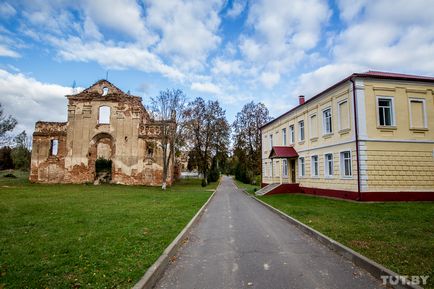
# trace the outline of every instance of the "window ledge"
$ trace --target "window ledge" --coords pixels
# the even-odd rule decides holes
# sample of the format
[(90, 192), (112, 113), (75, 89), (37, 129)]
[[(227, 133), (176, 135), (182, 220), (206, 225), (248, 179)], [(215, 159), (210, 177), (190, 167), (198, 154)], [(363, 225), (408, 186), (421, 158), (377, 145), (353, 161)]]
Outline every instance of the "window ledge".
[(347, 129), (343, 129), (339, 130), (339, 134), (342, 134), (340, 135), (345, 134), (349, 132), (350, 132), (351, 129), (349, 128), (345, 128)]
[(310, 140), (312, 142), (316, 142), (318, 139), (318, 137), (311, 137)]
[(330, 133), (323, 134), (323, 138), (327, 138), (325, 139), (330, 138), (332, 137), (334, 133), (332, 132)]
[(397, 130), (397, 127), (395, 126), (377, 126), (377, 129), (384, 131)]
[(415, 132), (422, 131), (429, 131), (429, 129), (427, 128), (419, 128), (414, 127), (410, 128), (410, 131), (417, 131)]
[(349, 180), (353, 179), (353, 176), (342, 176), (341, 179), (345, 180)]
[(304, 139), (303, 141), (299, 141), (298, 143), (299, 145), (303, 145), (305, 143)]

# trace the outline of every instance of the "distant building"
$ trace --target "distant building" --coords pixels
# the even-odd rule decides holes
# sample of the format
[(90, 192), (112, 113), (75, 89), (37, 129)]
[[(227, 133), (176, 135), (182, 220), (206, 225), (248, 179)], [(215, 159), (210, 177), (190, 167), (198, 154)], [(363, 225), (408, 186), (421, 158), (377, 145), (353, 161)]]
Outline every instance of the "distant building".
[(308, 100), (301, 95), (299, 105), (261, 127), (262, 137), (262, 186), (271, 185), (258, 193), (298, 192), (365, 201), (402, 200), (434, 200), (434, 78), (410, 75), (369, 71), (365, 73), (355, 73)]
[[(99, 177), (98, 166), (98, 160), (106, 160), (101, 164), (106, 166), (106, 176), (109, 182), (120, 184), (162, 185), (163, 166), (162, 151), (160, 143), (160, 130), (162, 122), (152, 120), (142, 103), (140, 97), (130, 95), (125, 93), (106, 80), (101, 80), (80, 93), (68, 96), (68, 122), (37, 122), (33, 136), (33, 143), (30, 180), (34, 182), (45, 183), (78, 183), (93, 182)], [(173, 181), (173, 174), (174, 158), (169, 162), (168, 185)]]

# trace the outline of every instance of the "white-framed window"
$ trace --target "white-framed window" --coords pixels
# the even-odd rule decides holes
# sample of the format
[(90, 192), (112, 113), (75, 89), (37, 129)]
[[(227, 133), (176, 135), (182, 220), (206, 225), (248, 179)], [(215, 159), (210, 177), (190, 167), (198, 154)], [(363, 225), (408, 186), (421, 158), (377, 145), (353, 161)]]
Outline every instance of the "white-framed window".
[(290, 144), (294, 144), (295, 139), (294, 126), (295, 125), (290, 125), (289, 128), (289, 142)]
[(332, 123), (332, 113), (331, 108), (326, 108), (328, 109), (323, 110), (323, 133), (325, 134), (329, 134), (333, 132)]
[(271, 161), (270, 166), (270, 177), (274, 177), (274, 163), (275, 162)]
[(393, 101), (393, 97), (386, 97), (380, 96), (382, 97), (377, 97), (377, 103), (378, 121), (378, 125), (383, 126), (395, 126), (394, 106)]
[(101, 106), (100, 108), (99, 106), (99, 110), (98, 123), (101, 124), (110, 124), (110, 107), (108, 106)]
[(282, 145), (285, 146), (286, 146), (287, 142), (286, 138), (287, 138), (286, 132), (286, 128), (283, 128), (282, 131)]
[(284, 177), (288, 177), (288, 163), (287, 159), (283, 159), (282, 162), (282, 176)]
[(328, 153), (324, 155), (324, 171), (325, 177), (332, 177), (334, 173), (333, 164), (333, 155), (332, 153)]
[(318, 129), (317, 120), (317, 116), (318, 115), (314, 114), (310, 116), (310, 137), (313, 138), (317, 137)]
[(262, 168), (263, 176), (265, 177), (269, 176), (267, 174), (267, 162), (265, 161), (264, 160)]
[(58, 152), (58, 143), (59, 143), (58, 139), (52, 139), (50, 145), (50, 155), (53, 156), (57, 156)]
[(313, 177), (317, 177), (319, 176), (318, 159), (318, 155), (313, 155), (315, 156), (311, 156), (311, 176)]
[(302, 120), (298, 122), (299, 130), (299, 141), (304, 141), (305, 139), (304, 121)]
[(341, 152), (340, 153), (340, 160), (341, 176), (345, 178), (346, 177), (352, 177), (352, 166), (351, 151), (343, 151)]
[(305, 159), (304, 157), (300, 157), (298, 160), (299, 164), (299, 175), (300, 177), (304, 177), (305, 175)]
[(409, 100), (410, 122), (410, 128), (427, 128), (427, 123), (426, 106), (425, 99), (417, 98), (410, 98)]
[(269, 140), (270, 146), (270, 152), (273, 146), (273, 136), (271, 133), (270, 136)]
[(343, 100), (338, 103), (338, 120), (339, 130), (349, 129), (350, 127), (349, 108), (348, 102), (347, 100)]

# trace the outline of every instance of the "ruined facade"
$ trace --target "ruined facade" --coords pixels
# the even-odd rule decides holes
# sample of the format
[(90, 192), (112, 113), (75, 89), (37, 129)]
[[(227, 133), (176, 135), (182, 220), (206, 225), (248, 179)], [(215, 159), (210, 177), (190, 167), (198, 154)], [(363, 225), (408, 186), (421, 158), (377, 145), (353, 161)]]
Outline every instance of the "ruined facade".
[[(152, 119), (144, 107), (140, 97), (128, 95), (106, 80), (100, 80), (90, 87), (77, 94), (66, 96), (68, 100), (68, 113), (67, 122), (36, 122), (33, 142), (30, 181), (42, 183), (92, 183), (99, 178), (98, 165), (103, 159), (108, 167), (108, 181), (118, 184), (141, 185), (161, 185), (163, 181), (163, 153), (161, 143), (161, 130), (163, 123)], [(167, 184), (171, 184), (173, 180), (174, 157), (169, 160)], [(174, 126), (173, 122), (164, 124)]]

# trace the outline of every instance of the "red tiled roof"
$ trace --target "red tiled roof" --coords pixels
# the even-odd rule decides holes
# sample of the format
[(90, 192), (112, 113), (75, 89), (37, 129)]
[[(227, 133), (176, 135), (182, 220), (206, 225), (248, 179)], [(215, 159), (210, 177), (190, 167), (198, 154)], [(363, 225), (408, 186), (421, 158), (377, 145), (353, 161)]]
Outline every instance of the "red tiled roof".
[(415, 75), (404, 74), (388, 72), (374, 71), (370, 71), (362, 73), (354, 73), (319, 93), (308, 99), (302, 104), (300, 104), (272, 120), (260, 127), (261, 129), (273, 123), (279, 119), (287, 115), (293, 111), (315, 99), (321, 96), (342, 84), (353, 79), (358, 77), (363, 78), (391, 79), (398, 80), (416, 81), (425, 82), (430, 82), (434, 83), (434, 77)]
[(269, 156), (269, 158), (287, 158), (298, 157), (298, 154), (295, 149), (291, 146), (273, 146)]

